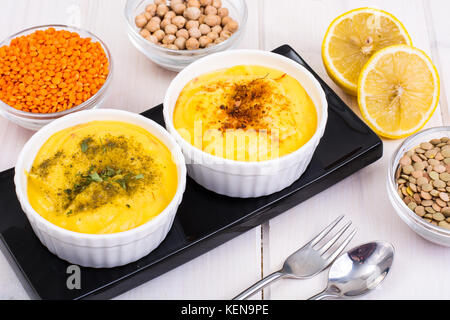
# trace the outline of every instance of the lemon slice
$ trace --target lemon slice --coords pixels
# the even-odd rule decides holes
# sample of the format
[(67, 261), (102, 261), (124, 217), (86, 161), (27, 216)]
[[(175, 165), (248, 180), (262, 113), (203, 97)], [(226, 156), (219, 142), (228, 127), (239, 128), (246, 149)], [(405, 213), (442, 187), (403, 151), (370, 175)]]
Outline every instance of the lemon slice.
[(366, 63), (374, 53), (388, 46), (399, 44), (413, 45), (411, 39), (407, 31), (400, 21), (391, 14), (381, 10), (372, 8), (360, 8), (348, 12), (340, 16), (333, 21), (327, 31), (322, 46), (322, 56), (327, 73), (332, 79), (336, 83), (346, 92), (352, 95), (357, 95), (357, 85), (359, 76), (362, 69)]
[(361, 72), (358, 84), (358, 103), (363, 117), (376, 133), (384, 137), (395, 139), (404, 138), (420, 130), (432, 116), (439, 102), (440, 88), (440, 81), (438, 73), (430, 58), (421, 50), (405, 45), (396, 45), (381, 50), (372, 56)]

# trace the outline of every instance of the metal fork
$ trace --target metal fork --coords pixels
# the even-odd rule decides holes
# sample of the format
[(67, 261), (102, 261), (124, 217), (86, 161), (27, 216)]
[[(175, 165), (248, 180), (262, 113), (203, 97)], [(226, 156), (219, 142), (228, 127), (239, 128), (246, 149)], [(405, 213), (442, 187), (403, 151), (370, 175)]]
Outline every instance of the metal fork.
[(345, 216), (340, 216), (313, 239), (303, 247), (287, 258), (281, 270), (275, 272), (261, 280), (234, 298), (233, 300), (244, 300), (250, 297), (270, 284), (278, 279), (286, 277), (298, 279), (308, 279), (318, 274), (327, 268), (344, 250), (356, 233), (356, 228), (343, 240), (337, 248), (330, 250), (333, 245), (343, 236), (345, 232), (351, 225), (351, 221), (347, 222), (333, 237), (324, 244), (317, 247), (318, 243), (330, 233)]

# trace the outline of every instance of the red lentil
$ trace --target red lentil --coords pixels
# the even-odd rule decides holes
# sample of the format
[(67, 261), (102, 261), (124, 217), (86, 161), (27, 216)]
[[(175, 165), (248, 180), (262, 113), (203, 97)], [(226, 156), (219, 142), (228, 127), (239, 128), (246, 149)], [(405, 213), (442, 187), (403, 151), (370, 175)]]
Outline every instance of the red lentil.
[(79, 34), (65, 30), (56, 30), (52, 27), (45, 30), (39, 30), (33, 33), (13, 39), (10, 44), (0, 48), (0, 100), (9, 105), (19, 110), (36, 113), (48, 113), (64, 111), (81, 104), (93, 96), (104, 84), (109, 72), (109, 65), (107, 56), (99, 42), (92, 42), (92, 38), (82, 38)]

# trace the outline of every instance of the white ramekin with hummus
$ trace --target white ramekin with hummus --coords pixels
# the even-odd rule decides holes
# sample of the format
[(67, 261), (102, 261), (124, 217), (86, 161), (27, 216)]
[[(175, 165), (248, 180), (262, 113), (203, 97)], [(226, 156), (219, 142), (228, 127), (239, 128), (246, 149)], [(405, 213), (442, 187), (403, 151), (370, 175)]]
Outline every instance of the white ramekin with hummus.
[(227, 196), (243, 198), (265, 196), (279, 191), (291, 185), (304, 173), (324, 133), (327, 120), (327, 100), (320, 84), (308, 70), (299, 64), (280, 55), (269, 52), (254, 50), (233, 50), (212, 55), (193, 63), (177, 75), (168, 88), (164, 102), (164, 117), (168, 131), (173, 135), (180, 146), (186, 159), (188, 174), (198, 183), (208, 189)]
[(171, 136), (156, 123), (142, 116), (124, 111), (103, 109), (76, 113), (57, 120), (44, 127), (31, 138), (24, 147), (17, 162), (15, 178), (16, 192), (22, 207), (36, 235), (49, 250), (61, 258), (75, 264), (95, 268), (120, 266), (137, 260), (148, 254), (160, 244), (170, 229), (185, 189), (186, 173), (184, 158), (179, 147)]

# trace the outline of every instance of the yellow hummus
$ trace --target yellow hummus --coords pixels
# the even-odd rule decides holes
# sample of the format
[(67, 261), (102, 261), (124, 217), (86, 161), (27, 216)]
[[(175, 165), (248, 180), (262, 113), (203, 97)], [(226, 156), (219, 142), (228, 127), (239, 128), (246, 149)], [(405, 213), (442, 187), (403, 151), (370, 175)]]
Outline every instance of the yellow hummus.
[(296, 151), (311, 139), (317, 128), (317, 114), (316, 109), (309, 95), (297, 80), (287, 74), (275, 69), (259, 66), (236, 66), (231, 68), (208, 73), (195, 78), (186, 85), (180, 94), (175, 107), (173, 119), (175, 127), (182, 137), (192, 145), (210, 154), (228, 159), (242, 161), (263, 161), (277, 158)]
[(96, 234), (107, 234), (126, 231), (144, 224), (162, 212), (174, 197), (177, 187), (177, 169), (170, 152), (163, 143), (143, 128), (128, 123), (111, 121), (94, 121), (62, 130), (50, 137), (38, 152), (28, 176), (28, 198), (32, 207), (43, 217), (52, 223), (65, 229), (81, 233)]

